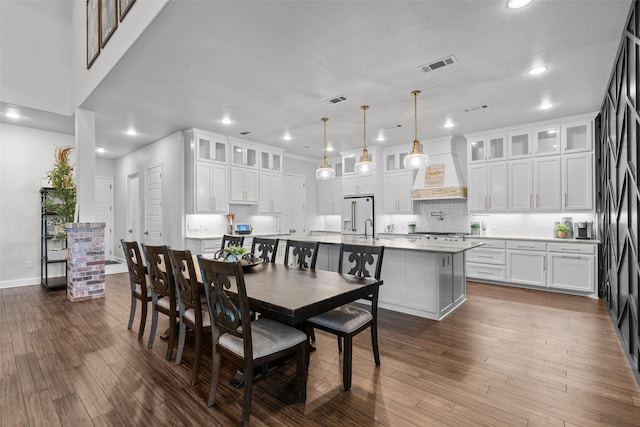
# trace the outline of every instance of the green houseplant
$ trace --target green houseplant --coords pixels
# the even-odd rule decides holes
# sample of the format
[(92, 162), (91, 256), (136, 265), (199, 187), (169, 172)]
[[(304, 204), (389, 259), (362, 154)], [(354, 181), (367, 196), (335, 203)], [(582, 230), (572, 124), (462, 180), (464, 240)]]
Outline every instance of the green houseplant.
[(470, 226), (472, 235), (479, 235), (480, 233), (481, 224), (478, 222), (472, 222)]
[(44, 202), (44, 208), (46, 212), (54, 215), (53, 224), (55, 228), (54, 238), (59, 239), (66, 239), (66, 229), (63, 224), (74, 222), (77, 197), (77, 190), (73, 174), (74, 166), (70, 162), (69, 155), (73, 147), (68, 146), (66, 147), (56, 147), (54, 156), (55, 162), (53, 169), (49, 171), (47, 175), (51, 182), (52, 190), (48, 192)]
[(557, 224), (555, 227), (557, 237), (560, 238), (566, 238), (569, 230), (569, 226), (565, 224)]

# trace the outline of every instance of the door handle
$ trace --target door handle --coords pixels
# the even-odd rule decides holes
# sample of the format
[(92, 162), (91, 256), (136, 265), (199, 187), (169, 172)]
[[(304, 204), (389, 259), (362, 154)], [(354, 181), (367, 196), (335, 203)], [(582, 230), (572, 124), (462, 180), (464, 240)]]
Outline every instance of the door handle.
[(145, 230), (144, 235), (149, 235), (149, 233), (150, 232), (146, 231)]
[(128, 232), (131, 233), (134, 231), (131, 229), (129, 229)]

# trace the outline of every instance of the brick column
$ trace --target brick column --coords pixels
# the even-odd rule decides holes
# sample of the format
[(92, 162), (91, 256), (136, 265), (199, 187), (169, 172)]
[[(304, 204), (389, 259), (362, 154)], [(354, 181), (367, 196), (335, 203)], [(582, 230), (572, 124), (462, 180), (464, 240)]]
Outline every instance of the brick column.
[(68, 258), (67, 265), (68, 271), (67, 298), (73, 302), (91, 299), (104, 298), (105, 292), (104, 233), (105, 223), (67, 223), (67, 232)]

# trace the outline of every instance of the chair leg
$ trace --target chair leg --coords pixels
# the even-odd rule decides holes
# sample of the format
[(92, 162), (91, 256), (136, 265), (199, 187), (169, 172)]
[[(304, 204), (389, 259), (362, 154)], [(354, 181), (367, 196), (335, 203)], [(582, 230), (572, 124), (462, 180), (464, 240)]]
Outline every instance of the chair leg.
[(194, 385), (198, 383), (199, 379), (199, 373), (202, 355), (202, 327), (195, 326), (195, 354), (194, 367), (193, 365), (191, 384)]
[(343, 348), (342, 343), (342, 338), (338, 335), (337, 334), (337, 338), (338, 348), (339, 352), (342, 352)]
[(251, 413), (252, 400), (253, 388), (253, 365), (245, 363), (244, 376), (245, 381), (244, 388), (243, 406), (242, 413), (242, 421), (241, 425), (248, 427)]
[(371, 332), (372, 346), (374, 357), (375, 364), (378, 366), (380, 365), (380, 360), (378, 344), (377, 330), (377, 326), (375, 322), (370, 326)]
[(310, 335), (311, 341), (315, 343), (316, 339), (315, 334), (315, 330), (312, 326), (310, 329)]
[(212, 369), (210, 387), (208, 403), (208, 407), (212, 407), (215, 403), (216, 392), (219, 379), (219, 371), (221, 359), (215, 348), (215, 342), (213, 347), (212, 364)]
[(146, 323), (148, 311), (148, 307), (149, 303), (148, 301), (141, 301), (142, 308), (141, 313), (140, 325), (139, 329), (138, 338), (140, 341), (143, 337), (144, 331)]
[(306, 343), (303, 344), (297, 354), (297, 395), (299, 402), (304, 402), (306, 399), (306, 387), (308, 374), (307, 359), (308, 348)]
[(170, 324), (170, 330), (167, 348), (166, 356), (165, 357), (168, 362), (171, 358), (175, 344), (176, 335), (176, 318), (174, 314), (173, 316), (169, 316)]
[(344, 390), (350, 390), (351, 386), (352, 374), (352, 336), (345, 336), (344, 339), (343, 367), (343, 386)]
[(184, 322), (180, 322), (179, 331), (178, 343), (178, 347), (176, 357), (175, 365), (179, 365), (181, 362), (186, 336), (187, 329), (185, 324)]
[(148, 345), (149, 350), (153, 347), (157, 326), (158, 311), (155, 307), (155, 304), (156, 303), (152, 302), (152, 322), (149, 340)]
[(127, 329), (131, 329), (134, 320), (137, 302), (137, 299), (133, 293), (131, 296), (130, 313), (130, 315)]

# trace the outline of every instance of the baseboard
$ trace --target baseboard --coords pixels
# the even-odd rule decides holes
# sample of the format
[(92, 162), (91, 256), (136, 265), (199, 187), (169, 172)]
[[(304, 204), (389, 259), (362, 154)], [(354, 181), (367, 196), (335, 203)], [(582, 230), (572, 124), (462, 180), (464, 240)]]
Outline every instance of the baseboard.
[(16, 279), (12, 280), (0, 281), (0, 289), (27, 286), (31, 286), (40, 285), (40, 277), (34, 277), (32, 278), (26, 278)]

